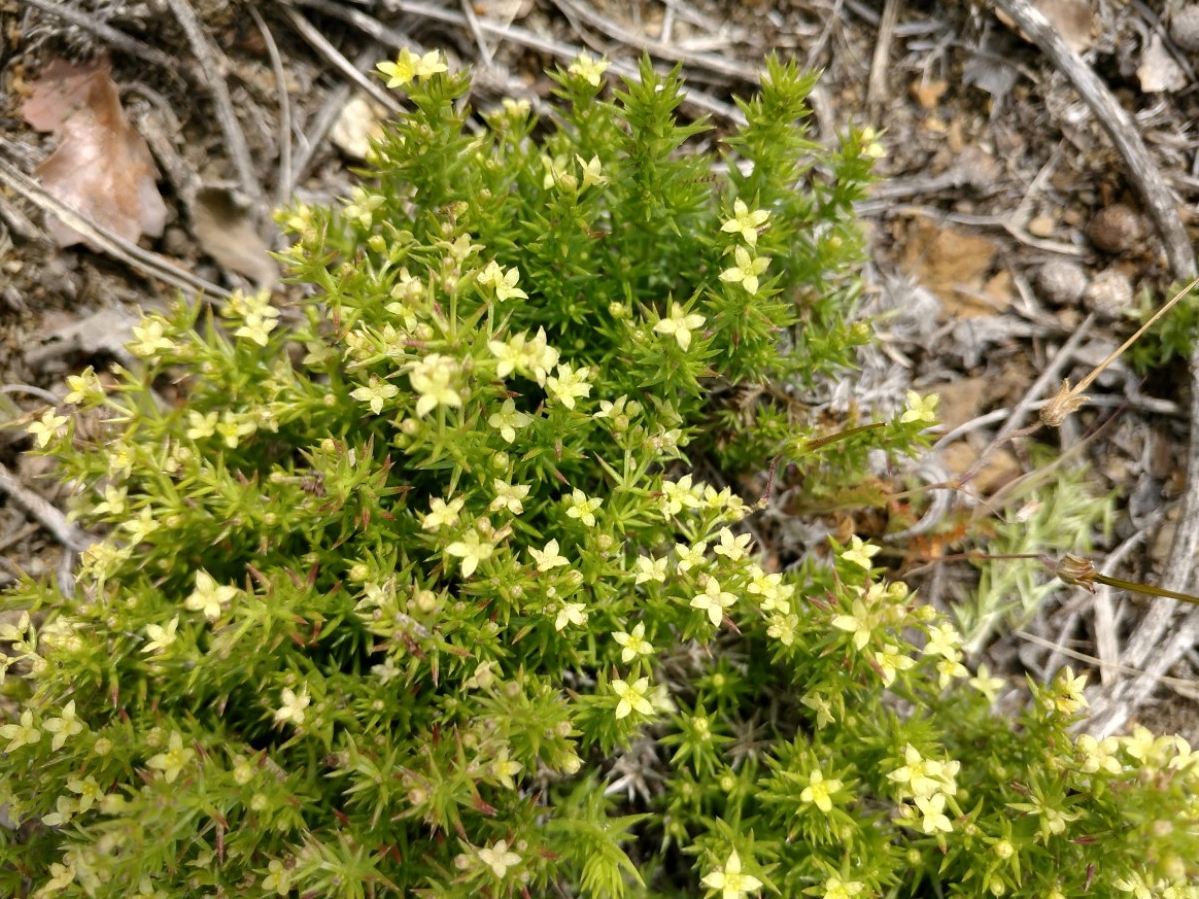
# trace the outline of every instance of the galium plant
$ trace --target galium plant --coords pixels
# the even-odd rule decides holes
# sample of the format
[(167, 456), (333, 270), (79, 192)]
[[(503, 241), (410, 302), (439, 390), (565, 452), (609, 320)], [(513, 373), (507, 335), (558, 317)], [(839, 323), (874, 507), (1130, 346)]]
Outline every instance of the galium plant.
[[(686, 140), (704, 129), (675, 120), (682, 85), (648, 66), (605, 99), (604, 63), (584, 57), (554, 74), (562, 110), (545, 122), (509, 101), (469, 132), (468, 75), (448, 72), (440, 56), (404, 54), (379, 69), (414, 107), (375, 148), (371, 176), (338, 208), (295, 207), (280, 216), (296, 240), (285, 257), (305, 295), (291, 321), (262, 296), (238, 295), (218, 312), (189, 304), (143, 320), (130, 347), (145, 367), (107, 385), (90, 369), (70, 379), (71, 394), (30, 429), (76, 489), (75, 516), (104, 537), (85, 553), (73, 595), (29, 581), (4, 598), (21, 619), (0, 629), (12, 714), (0, 727), (0, 798), (14, 827), (0, 830), (0, 890), (43, 897), (711, 895), (914, 896), (1194, 896), (1196, 757), (1182, 739), (1141, 734), (1099, 742), (1072, 734), (1084, 707), (1081, 678), (1062, 674), (1013, 722), (990, 713), (1002, 680), (966, 670), (957, 630), (874, 565), (878, 548), (855, 537), (785, 573), (770, 569), (745, 522), (755, 503), (690, 466), (696, 447), (767, 466), (776, 454), (806, 470), (818, 495), (836, 496), (861, 479), (867, 451), (913, 451), (935, 405), (919, 395), (892, 419), (830, 440), (820, 424), (764, 408), (765, 424), (750, 431), (708, 403), (713, 385), (758, 386), (780, 373), (814, 382), (845, 365), (866, 332), (850, 322), (860, 235), (851, 213), (877, 150), (870, 133), (853, 132), (830, 152), (804, 140), (804, 99), (814, 80), (771, 59), (743, 127), (722, 142), (724, 174)], [(185, 404), (164, 405), (152, 389), (166, 380), (182, 387)], [(101, 436), (84, 436), (74, 412), (107, 419)]]

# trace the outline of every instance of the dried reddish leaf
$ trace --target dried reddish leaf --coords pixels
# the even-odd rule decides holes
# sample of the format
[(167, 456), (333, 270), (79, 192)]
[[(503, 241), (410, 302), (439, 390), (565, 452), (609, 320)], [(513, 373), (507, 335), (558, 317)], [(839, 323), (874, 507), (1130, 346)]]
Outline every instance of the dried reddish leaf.
[[(164, 229), (167, 209), (157, 189), (158, 171), (145, 140), (132, 128), (121, 107), (117, 85), (110, 77), (108, 63), (103, 59), (79, 66), (58, 60), (44, 68), (22, 113), (34, 129), (53, 131), (60, 140), (57, 150), (35, 170), (47, 192), (86, 217), (132, 242), (142, 234), (159, 237)], [(51, 217), (46, 224), (57, 245), (64, 247), (84, 240), (77, 232)]]

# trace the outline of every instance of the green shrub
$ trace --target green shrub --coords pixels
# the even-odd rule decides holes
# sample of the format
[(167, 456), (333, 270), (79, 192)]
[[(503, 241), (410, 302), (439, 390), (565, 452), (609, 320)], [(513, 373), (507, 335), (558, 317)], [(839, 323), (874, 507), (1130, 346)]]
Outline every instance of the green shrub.
[[(108, 390), (91, 370), (73, 378), (67, 403), (108, 424), (86, 439), (76, 417), (52, 409), (30, 430), (76, 488), (77, 518), (108, 536), (85, 553), (74, 596), (25, 582), (4, 603), (29, 615), (2, 629), (14, 717), (1, 727), (0, 797), (17, 829), (0, 829), (3, 893), (93, 897), (698, 895), (931, 896), (1183, 896), (1197, 857), (1195, 758), (1182, 740), (1144, 735), (1098, 743), (1069, 733), (1083, 705), (1080, 680), (1064, 675), (1012, 722), (991, 714), (997, 679), (965, 670), (956, 630), (872, 565), (877, 548), (856, 539), (785, 574), (764, 571), (742, 522), (755, 504), (691, 471), (688, 450), (764, 470), (781, 456), (801, 468), (812, 503), (854, 495), (869, 451), (910, 452), (933, 415), (931, 401), (836, 439), (791, 409), (759, 400), (751, 428), (710, 396), (782, 377), (815, 381), (846, 366), (866, 333), (850, 323), (861, 238), (851, 213), (877, 150), (870, 133), (852, 133), (831, 153), (804, 140), (804, 99), (814, 81), (771, 60), (758, 98), (742, 105), (749, 123), (723, 142), (727, 175), (713, 176), (713, 156), (685, 143), (703, 127), (677, 124), (680, 82), (652, 71), (601, 101), (603, 65), (584, 58), (555, 75), (562, 112), (546, 122), (511, 102), (468, 131), (468, 77), (407, 53), (381, 68), (415, 107), (376, 148), (370, 178), (341, 209), (295, 208), (280, 217), (297, 239), (285, 256), (303, 299), (292, 324), (260, 296), (237, 296), (217, 314), (197, 304), (144, 320), (130, 349), (145, 363)], [(178, 384), (187, 403), (171, 407), (152, 388)]]

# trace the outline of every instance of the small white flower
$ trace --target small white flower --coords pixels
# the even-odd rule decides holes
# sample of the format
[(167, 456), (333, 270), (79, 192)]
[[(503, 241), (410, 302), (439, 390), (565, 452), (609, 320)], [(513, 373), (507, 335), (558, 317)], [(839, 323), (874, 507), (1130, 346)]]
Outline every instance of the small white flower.
[(298, 726), (303, 724), (306, 716), (305, 709), (309, 706), (311, 699), (305, 687), (298, 695), (291, 688), (283, 688), (281, 695), (281, 705), (275, 712), (274, 717), (275, 723), (283, 723), (289, 721)]

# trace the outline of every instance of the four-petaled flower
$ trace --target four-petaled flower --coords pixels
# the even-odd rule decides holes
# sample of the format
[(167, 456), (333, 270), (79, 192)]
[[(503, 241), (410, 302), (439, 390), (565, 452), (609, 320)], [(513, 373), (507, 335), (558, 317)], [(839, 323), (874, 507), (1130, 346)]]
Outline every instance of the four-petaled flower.
[(666, 557), (655, 559), (645, 556), (638, 556), (635, 563), (638, 570), (635, 581), (636, 586), (651, 580), (660, 583), (664, 583), (666, 579), (668, 561)]
[(53, 410), (47, 410), (40, 419), (30, 424), (26, 429), (28, 433), (35, 437), (37, 448), (45, 448), (53, 438), (57, 435), (58, 429), (69, 421), (66, 417), (57, 415)]
[(385, 402), (400, 393), (398, 387), (371, 374), (368, 384), (357, 388), (350, 393), (351, 398), (367, 403), (372, 412), (377, 415), (381, 413)]
[(692, 338), (692, 331), (702, 326), (705, 321), (705, 317), (697, 313), (688, 314), (678, 302), (672, 302), (670, 315), (658, 321), (653, 328), (654, 332), (675, 338), (680, 348), (685, 351), (689, 348)]
[(273, 859), (268, 862), (268, 873), (263, 879), (261, 886), (264, 891), (273, 892), (280, 896), (286, 896), (291, 890), (291, 871), (284, 866), (283, 862), (277, 859)]
[(631, 633), (620, 631), (613, 633), (613, 638), (622, 648), (622, 662), (626, 664), (632, 661), (640, 655), (652, 655), (655, 651), (653, 646), (644, 638), (645, 626), (643, 622), (639, 622), (633, 629)]
[(528, 552), (536, 562), (538, 571), (544, 572), (549, 571), (553, 568), (568, 565), (570, 560), (559, 554), (559, 545), (557, 539), (551, 539), (545, 546), (544, 550), (529, 548)]
[(275, 723), (283, 723), (289, 721), (298, 726), (303, 724), (306, 716), (305, 709), (309, 706), (311, 699), (305, 687), (298, 695), (292, 689), (284, 687), (281, 692), (281, 705), (275, 712), (274, 717)]
[(909, 408), (901, 417), (901, 423), (922, 422), (936, 424), (936, 411), (940, 399), (938, 395), (932, 394), (922, 398), (916, 391), (908, 390), (906, 394)]
[(734, 562), (739, 560), (745, 556), (752, 535), (747, 533), (734, 537), (730, 529), (726, 527), (719, 532), (720, 543), (712, 547), (715, 554), (724, 556)]
[(390, 89), (407, 85), (415, 79), (427, 79), (433, 75), (447, 71), (447, 66), (443, 63), (437, 51), (430, 51), (422, 56), (418, 56), (406, 48), (402, 48), (395, 62), (386, 61), (377, 64), (376, 68), (389, 79), (386, 86)]
[(27, 708), (22, 714), (18, 723), (8, 724), (0, 726), (0, 736), (11, 741), (4, 751), (10, 754), (22, 746), (30, 745), (39, 741), (41, 736), (41, 731), (35, 726), (32, 711)]
[(504, 878), (508, 868), (521, 863), (521, 856), (510, 850), (506, 840), (500, 840), (491, 846), (477, 850), (478, 857), (490, 868), (497, 878)]
[(435, 497), (430, 500), (430, 512), (421, 518), (421, 527), (425, 530), (439, 530), (443, 528), (455, 526), (459, 520), (458, 513), (462, 510), (465, 501), (462, 497), (457, 497), (447, 502), (439, 497)]
[(611, 685), (613, 691), (620, 699), (616, 709), (615, 716), (618, 720), (627, 716), (634, 710), (643, 715), (650, 715), (654, 709), (647, 696), (649, 681), (649, 677), (641, 677), (631, 685), (623, 680), (612, 680)]
[(418, 417), (422, 417), (438, 406), (462, 407), (463, 403), (462, 396), (451, 384), (459, 372), (459, 365), (456, 359), (440, 354), (432, 353), (412, 365), (408, 376), (414, 390), (420, 395), (415, 410)]
[(71, 699), (64, 707), (60, 717), (53, 717), (45, 721), (43, 726), (46, 731), (54, 735), (51, 744), (52, 749), (56, 751), (60, 749), (69, 738), (83, 731), (85, 725), (77, 719), (75, 700)]
[(589, 372), (587, 367), (573, 369), (570, 365), (559, 363), (557, 367), (557, 375), (546, 378), (546, 385), (548, 392), (568, 409), (574, 409), (576, 398), (589, 396), (592, 386), (586, 379)]
[(723, 618), (725, 610), (734, 605), (736, 598), (735, 594), (722, 590), (717, 578), (709, 576), (704, 587), (704, 592), (694, 596), (690, 603), (691, 607), (706, 612), (711, 624), (715, 627), (719, 626)]
[(569, 625), (581, 626), (587, 623), (588, 617), (585, 604), (580, 602), (566, 602), (558, 612), (555, 621), (555, 630), (560, 632)]
[(94, 403), (103, 401), (107, 395), (102, 383), (92, 366), (88, 366), (78, 375), (68, 375), (66, 379), (70, 390), (64, 398), (64, 402), (69, 405), (78, 405)]
[(593, 156), (590, 161), (584, 161), (581, 156), (576, 155), (576, 159), (582, 171), (582, 184), (583, 188), (605, 184), (609, 180), (602, 173), (602, 166), (598, 156)]
[(744, 247), (737, 246), (734, 251), (735, 266), (720, 272), (719, 279), (728, 283), (740, 283), (750, 295), (756, 295), (759, 287), (759, 276), (765, 272), (769, 265), (770, 257), (752, 257)]
[(156, 354), (160, 350), (169, 352), (176, 348), (174, 342), (165, 336), (164, 321), (157, 319), (149, 319), (134, 327), (133, 332), (136, 342), (130, 344), (128, 348), (133, 354), (141, 358), (148, 358)]
[(477, 283), (484, 285), (490, 285), (494, 287), (497, 300), (502, 301), (512, 298), (527, 298), (527, 293), (516, 286), (520, 276), (519, 270), (515, 267), (511, 267), (505, 272), (498, 263), (492, 260), (477, 277)]
[(611, 63), (603, 59), (595, 60), (584, 50), (568, 68), (568, 73), (582, 78), (594, 87), (599, 87), (601, 77)]
[(155, 624), (147, 624), (146, 632), (150, 639), (142, 648), (141, 652), (150, 653), (161, 652), (173, 644), (177, 639), (176, 631), (179, 623), (179, 616), (174, 616), (165, 627)]
[(480, 562), (490, 557), (495, 548), (495, 544), (482, 540), (476, 529), (472, 528), (467, 531), (462, 540), (452, 542), (445, 550), (450, 555), (462, 558), (461, 572), (464, 577), (468, 577), (474, 573)]
[(183, 747), (182, 736), (178, 731), (172, 731), (168, 743), (167, 751), (151, 757), (146, 763), (149, 768), (161, 770), (167, 783), (173, 783), (182, 770), (195, 755), (194, 749)]
[(874, 653), (874, 660), (880, 670), (884, 685), (889, 687), (894, 683), (898, 671), (910, 669), (915, 665), (915, 660), (901, 653), (900, 648), (894, 644), (886, 644), (883, 649)]
[(516, 410), (514, 400), (510, 398), (505, 400), (499, 411), (492, 414), (488, 420), (489, 426), (498, 430), (505, 441), (512, 443), (515, 439), (517, 429), (524, 428), (531, 424), (534, 419), (532, 415)]
[(505, 747), (500, 750), (496, 759), (490, 767), (491, 774), (497, 778), (509, 790), (517, 788), (512, 776), (520, 773), (524, 767), (520, 762), (509, 758), (509, 750)]
[(199, 570), (196, 575), (195, 589), (184, 602), (185, 608), (191, 611), (200, 611), (212, 622), (220, 617), (224, 606), (227, 606), (238, 593), (238, 588), (231, 585), (219, 585), (205, 570)]
[(739, 899), (750, 891), (758, 890), (762, 886), (762, 882), (758, 878), (742, 872), (742, 864), (738, 853), (735, 848), (730, 855), (722, 870), (716, 870), (706, 875), (702, 880), (703, 885), (711, 889), (721, 891), (721, 899)]
[(824, 899), (851, 899), (864, 890), (864, 883), (856, 881), (843, 881), (835, 876), (829, 876), (826, 880), (824, 887)]
[(722, 232), (740, 234), (747, 244), (751, 247), (755, 247), (758, 236), (758, 229), (769, 219), (769, 212), (763, 209), (749, 210), (747, 206), (740, 198), (734, 201), (734, 214), (732, 218), (724, 221), (721, 228)]
[(822, 772), (818, 769), (812, 771), (809, 777), (809, 785), (802, 790), (800, 797), (802, 802), (815, 804), (822, 813), (828, 813), (832, 807), (831, 795), (842, 788), (843, 782), (838, 779), (825, 780)]
[(496, 477), (492, 483), (496, 494), (489, 506), (489, 511), (495, 512), (504, 509), (514, 515), (519, 515), (523, 513), (523, 500), (530, 494), (531, 485), (515, 485)]
[(580, 520), (586, 527), (593, 527), (596, 523), (595, 511), (599, 509), (603, 502), (603, 498), (588, 498), (579, 488), (573, 488), (570, 504), (566, 511), (568, 517)]
[(859, 566), (869, 572), (872, 568), (871, 558), (880, 551), (880, 547), (865, 543), (854, 534), (851, 538), (851, 547), (841, 552), (841, 559)]

